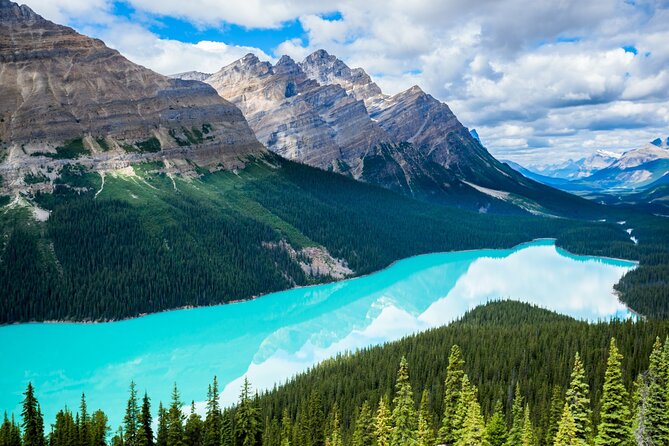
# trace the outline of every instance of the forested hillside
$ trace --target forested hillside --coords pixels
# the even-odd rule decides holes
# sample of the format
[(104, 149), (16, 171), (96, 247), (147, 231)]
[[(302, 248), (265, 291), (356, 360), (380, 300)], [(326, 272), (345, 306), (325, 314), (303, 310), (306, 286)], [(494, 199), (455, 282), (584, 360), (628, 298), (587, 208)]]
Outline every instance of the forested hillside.
[[(205, 417), (193, 410), (185, 417), (176, 384), (170, 403), (152, 401), (132, 385), (123, 424), (112, 432), (110, 443), (115, 446), (307, 446), (492, 445), (620, 445), (639, 444), (665, 444), (669, 430), (667, 388), (669, 380), (669, 323), (656, 321), (613, 321), (589, 324), (521, 303), (499, 301), (474, 310), (455, 323), (392, 343), (328, 360), (273, 391), (257, 396), (245, 381), (238, 406), (221, 409), (217, 397), (219, 390), (216, 378), (202, 396), (206, 400)], [(43, 420), (37, 399), (38, 388), (27, 387), (22, 415), (7, 415), (0, 431), (0, 446), (105, 446), (107, 432), (111, 431), (104, 412), (88, 410), (83, 394), (78, 411), (65, 408), (57, 415), (52, 429), (45, 428), (52, 420)]]
[(333, 271), (311, 271), (300, 266), (314, 261), (306, 256), (304, 248), (318, 248), (329, 264), (340, 262), (356, 276), (383, 268), (395, 260), (421, 253), (479, 248), (507, 248), (538, 237), (557, 237), (558, 244), (578, 253), (597, 254), (641, 260), (642, 267), (621, 281), (622, 298), (643, 315), (668, 315), (667, 276), (669, 230), (659, 217), (634, 217), (641, 243), (634, 245), (623, 227), (614, 223), (522, 216), (487, 215), (418, 202), (361, 182), (268, 155), (239, 171), (211, 172), (198, 168), (196, 177), (171, 173), (162, 162), (145, 163), (103, 177), (80, 166), (66, 166), (57, 178), (55, 193), (15, 198), (0, 208), (0, 228), (4, 241), (0, 249), (0, 323), (36, 320), (97, 320), (116, 319), (185, 306), (218, 304), (336, 277)]

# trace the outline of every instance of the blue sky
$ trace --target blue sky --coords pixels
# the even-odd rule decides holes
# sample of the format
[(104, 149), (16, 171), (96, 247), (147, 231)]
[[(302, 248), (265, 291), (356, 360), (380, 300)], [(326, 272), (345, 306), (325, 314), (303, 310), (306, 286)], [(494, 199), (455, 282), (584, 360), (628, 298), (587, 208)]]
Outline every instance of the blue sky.
[(194, 70), (212, 72), (250, 52), (273, 62), (285, 53), (298, 60), (320, 47), (337, 56), (353, 67), (363, 67), (386, 93), (393, 94), (417, 84), (437, 98), (448, 103), (466, 127), (476, 128), (484, 144), (497, 156), (529, 164), (585, 156), (598, 149), (619, 151), (643, 145), (656, 137), (669, 135), (669, 30), (669, 0), (566, 0), (559, 2), (528, 2), (524, 0), (401, 0), (246, 0), (240, 1), (206, 0), (23, 0), (46, 18), (72, 26), (80, 32), (100, 38), (133, 61), (165, 74)]

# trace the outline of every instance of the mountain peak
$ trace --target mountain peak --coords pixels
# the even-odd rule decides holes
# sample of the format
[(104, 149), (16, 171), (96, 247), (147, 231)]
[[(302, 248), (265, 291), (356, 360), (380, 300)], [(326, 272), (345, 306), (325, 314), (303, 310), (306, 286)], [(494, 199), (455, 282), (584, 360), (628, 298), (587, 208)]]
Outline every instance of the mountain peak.
[(331, 56), (326, 50), (322, 49), (318, 49), (309, 55), (305, 58), (305, 61), (313, 61), (321, 59), (328, 59), (332, 57), (336, 59), (336, 57), (335, 56)]
[(9, 0), (0, 0), (0, 21), (3, 22), (15, 21), (13, 22), (24, 21), (38, 21), (45, 20), (26, 5), (20, 5)]

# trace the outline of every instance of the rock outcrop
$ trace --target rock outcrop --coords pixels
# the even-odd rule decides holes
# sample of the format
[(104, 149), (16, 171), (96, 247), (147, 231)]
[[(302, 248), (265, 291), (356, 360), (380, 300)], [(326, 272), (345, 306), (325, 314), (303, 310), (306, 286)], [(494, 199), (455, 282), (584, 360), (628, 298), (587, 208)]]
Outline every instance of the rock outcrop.
[(199, 82), (168, 78), (131, 62), (99, 40), (84, 36), (67, 27), (55, 24), (39, 16), (26, 6), (20, 6), (8, 0), (0, 0), (0, 134), (0, 167), (6, 179), (22, 168), (75, 158), (88, 159), (87, 164), (113, 164), (113, 159), (171, 156), (190, 160), (202, 166), (232, 168), (241, 166), (249, 155), (264, 151), (239, 109), (219, 96), (209, 85)]

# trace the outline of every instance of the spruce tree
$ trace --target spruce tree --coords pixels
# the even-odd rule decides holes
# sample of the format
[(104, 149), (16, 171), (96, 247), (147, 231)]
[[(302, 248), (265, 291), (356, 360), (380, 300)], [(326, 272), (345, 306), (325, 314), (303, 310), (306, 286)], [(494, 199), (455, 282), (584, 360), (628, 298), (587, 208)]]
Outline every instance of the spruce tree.
[(156, 446), (168, 446), (168, 424), (169, 426), (168, 418), (168, 414), (161, 401), (159, 404), (158, 415), (157, 433), (156, 440)]
[(506, 446), (519, 446), (522, 442), (522, 438), (524, 419), (523, 406), (524, 406), (519, 384), (517, 382), (515, 389), (512, 411), (512, 422), (507, 439)]
[(628, 445), (632, 442), (631, 419), (629, 411), (629, 403), (627, 391), (622, 381), (621, 361), (622, 356), (618, 351), (615, 339), (611, 338), (606, 370), (604, 380), (600, 413), (600, 422), (598, 428), (598, 433), (594, 443), (598, 446), (611, 446)]
[(154, 441), (153, 437), (152, 418), (150, 404), (150, 399), (145, 391), (142, 401), (142, 405), (138, 421), (137, 446), (153, 446)]
[(555, 438), (563, 412), (564, 406), (564, 401), (561, 387), (557, 385), (553, 387), (552, 392), (548, 421), (545, 434), (545, 444), (552, 445), (555, 439)]
[(413, 394), (409, 379), (408, 364), (406, 358), (402, 357), (399, 368), (395, 387), (395, 396), (393, 402), (392, 422), (393, 428), (391, 438), (391, 446), (414, 446), (416, 442), (416, 421), (415, 403), (413, 399)]
[(455, 440), (455, 445), (462, 438), (462, 431), (468, 411), (472, 404), (476, 399), (477, 390), (475, 386), (471, 385), (468, 377), (465, 373), (462, 380), (462, 387), (460, 396), (453, 420), (452, 426), (455, 431), (453, 437)]
[(184, 446), (202, 446), (203, 436), (203, 422), (200, 416), (196, 413), (194, 400), (192, 401), (191, 408), (191, 412), (184, 426)]
[(646, 417), (647, 421), (646, 426), (647, 432), (655, 445), (662, 445), (669, 444), (669, 415), (667, 403), (667, 364), (664, 357), (663, 347), (659, 337), (657, 337), (650, 356), (649, 367), (647, 374), (647, 391)]
[(632, 408), (634, 418), (632, 428), (634, 438), (636, 445), (652, 445), (653, 442), (649, 435), (647, 415), (648, 393), (648, 388), (645, 382), (643, 375), (640, 373), (634, 383), (633, 390), (633, 404)]
[(222, 442), (221, 438), (222, 430), (222, 415), (219, 400), (219, 392), (216, 375), (215, 377), (214, 375), (213, 382), (208, 389), (206, 415), (204, 425), (204, 446), (220, 446)]
[(489, 446), (487, 439), (484, 420), (481, 412), (481, 408), (476, 397), (469, 400), (469, 404), (456, 445), (459, 446)]
[(234, 414), (231, 410), (227, 410), (222, 414), (221, 421), (222, 426), (221, 431), (221, 446), (235, 446), (234, 418)]
[(426, 388), (422, 393), (418, 416), (417, 435), (417, 446), (434, 446), (435, 442), (435, 435), (432, 426), (432, 417), (429, 405), (429, 394)]
[(321, 395), (317, 390), (312, 390), (309, 396), (307, 407), (305, 422), (305, 432), (309, 445), (314, 446), (323, 446), (325, 442), (325, 433), (324, 429), (325, 425), (325, 417)]
[(585, 442), (591, 439), (592, 434), (591, 421), (592, 412), (590, 407), (589, 388), (587, 382), (586, 373), (578, 352), (576, 352), (569, 387), (566, 393), (566, 401), (569, 405), (570, 411), (575, 423), (576, 429), (576, 438)]
[(131, 382), (130, 387), (130, 395), (127, 403), (125, 415), (123, 420), (124, 434), (123, 441), (124, 439), (124, 446), (137, 446), (137, 437), (139, 413), (139, 408), (137, 398), (136, 386), (134, 382)]
[(80, 409), (80, 416), (78, 428), (79, 438), (79, 446), (90, 446), (91, 438), (89, 426), (90, 426), (90, 421), (87, 409), (86, 399), (83, 392), (81, 396)]
[(535, 442), (534, 433), (534, 429), (531, 422), (529, 405), (526, 405), (525, 407), (523, 419), (523, 424), (521, 440), (521, 446), (534, 446)]
[(23, 403), (22, 413), (23, 441), (23, 446), (44, 446), (44, 429), (43, 420), (37, 399), (34, 393), (34, 389), (30, 381), (27, 386)]
[(341, 429), (339, 417), (339, 412), (336, 403), (333, 409), (333, 416), (331, 430), (327, 443), (330, 446), (343, 446), (342, 434)]
[(374, 439), (374, 422), (371, 409), (368, 401), (364, 401), (358, 413), (355, 421), (355, 425), (352, 437), (352, 446), (372, 446)]
[(182, 404), (176, 383), (175, 383), (173, 388), (171, 404), (167, 412), (167, 446), (184, 446), (184, 429), (183, 424), (184, 416), (181, 410)]
[(576, 446), (580, 444), (585, 444), (576, 438), (577, 430), (576, 423), (572, 415), (569, 404), (565, 403), (562, 414), (555, 437), (553, 445), (556, 446)]
[(250, 394), (251, 391), (248, 379), (245, 377), (240, 397), (235, 416), (236, 418), (236, 430), (238, 446), (255, 446), (258, 441), (258, 437), (261, 430), (261, 422), (259, 409), (257, 408), (253, 399)]
[(10, 421), (5, 411), (3, 422), (0, 428), (0, 446), (21, 446), (21, 435), (19, 426), (15, 422), (13, 415)]
[(376, 446), (390, 446), (392, 430), (391, 417), (387, 396), (383, 396), (380, 401), (379, 404), (375, 419), (375, 426), (374, 431), (376, 442)]
[[(287, 408), (284, 407), (281, 422), (281, 446), (291, 446), (292, 444), (293, 427), (291, 418)], [(354, 445), (355, 446), (368, 446), (366, 445)]]
[(504, 415), (501, 401), (497, 401), (495, 405), (494, 412), (486, 426), (486, 439), (490, 446), (504, 446), (507, 440), (507, 427)]
[(444, 385), (443, 414), (440, 428), (438, 432), (438, 437), (439, 443), (446, 444), (453, 444), (457, 436), (457, 430), (454, 426), (454, 419), (460, 398), (464, 373), (464, 362), (461, 351), (458, 345), (453, 345), (450, 352)]
[(106, 446), (106, 440), (109, 433), (111, 429), (108, 424), (108, 418), (105, 413), (101, 410), (97, 410), (92, 414), (90, 423), (91, 439), (91, 446)]

